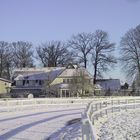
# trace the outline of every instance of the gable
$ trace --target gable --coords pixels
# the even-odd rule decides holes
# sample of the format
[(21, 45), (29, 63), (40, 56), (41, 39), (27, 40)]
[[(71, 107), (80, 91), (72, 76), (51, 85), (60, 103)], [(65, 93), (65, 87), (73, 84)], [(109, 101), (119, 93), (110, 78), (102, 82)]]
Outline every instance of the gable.
[(69, 69), (65, 69), (59, 76), (60, 77), (67, 77), (80, 76), (82, 72), (84, 74), (86, 78), (91, 79), (92, 79), (92, 76), (86, 69), (82, 68), (75, 69), (74, 67), (74, 69), (72, 68), (73, 69), (67, 68)]

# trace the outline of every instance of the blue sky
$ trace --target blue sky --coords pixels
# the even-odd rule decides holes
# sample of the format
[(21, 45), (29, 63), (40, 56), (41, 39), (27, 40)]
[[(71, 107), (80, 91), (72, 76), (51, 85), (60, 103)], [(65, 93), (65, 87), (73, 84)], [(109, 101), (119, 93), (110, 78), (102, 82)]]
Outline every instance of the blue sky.
[[(35, 46), (42, 42), (50, 40), (61, 40), (65, 41), (69, 39), (73, 35), (82, 32), (93, 32), (97, 29), (101, 29), (107, 31), (110, 36), (110, 41), (116, 43), (116, 51), (115, 55), (118, 56), (118, 51), (120, 38), (131, 28), (135, 27), (140, 24), (140, 0), (0, 0), (0, 40), (8, 41), (10, 42), (19, 40), (28, 41), (32, 42)], [(121, 72), (118, 65), (117, 67), (104, 77), (120, 78), (125, 81), (124, 75)]]

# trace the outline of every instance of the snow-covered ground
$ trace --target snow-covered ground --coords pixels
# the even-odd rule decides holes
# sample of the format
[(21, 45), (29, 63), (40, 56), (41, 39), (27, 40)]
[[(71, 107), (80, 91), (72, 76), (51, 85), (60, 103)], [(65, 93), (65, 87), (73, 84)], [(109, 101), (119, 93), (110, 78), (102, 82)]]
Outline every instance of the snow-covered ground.
[(130, 110), (126, 112), (124, 111), (123, 111), (119, 113), (115, 113), (111, 114), (107, 117), (100, 118), (96, 123), (95, 126), (97, 131), (97, 135), (99, 135), (100, 139), (101, 140), (140, 140), (140, 110), (138, 109), (134, 110)]
[(82, 138), (81, 130), (82, 132), (81, 127), (81, 123), (82, 125), (81, 119), (77, 119), (77, 122), (73, 123), (74, 124), (69, 124), (68, 126), (68, 124), (59, 131), (51, 135), (49, 140), (81, 140)]
[[(0, 113), (0, 140), (19, 140), (17, 139), (24, 140), (62, 140), (60, 139), (69, 140), (80, 140), (81, 138), (81, 124), (80, 117), (81, 119), (81, 114), (84, 110), (86, 106), (86, 105), (66, 105), (58, 106), (60, 105), (55, 105), (53, 106), (47, 107), (43, 106), (42, 108), (29, 110), (10, 112), (6, 112)], [(73, 123), (67, 123), (71, 120), (75, 120), (71, 122)]]

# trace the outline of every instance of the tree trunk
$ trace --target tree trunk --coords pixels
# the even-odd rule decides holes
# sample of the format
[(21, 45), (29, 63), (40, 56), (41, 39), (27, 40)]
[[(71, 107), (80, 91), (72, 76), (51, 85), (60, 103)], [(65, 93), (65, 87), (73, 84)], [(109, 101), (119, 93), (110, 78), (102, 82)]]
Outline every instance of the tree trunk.
[(87, 68), (87, 60), (84, 60), (84, 67)]
[(96, 82), (97, 72), (97, 65), (95, 65), (94, 72), (93, 83), (95, 86)]
[(10, 66), (7, 62), (7, 79), (10, 80)]
[(97, 72), (97, 53), (96, 55), (94, 67), (94, 72), (93, 83), (95, 86), (96, 82)]

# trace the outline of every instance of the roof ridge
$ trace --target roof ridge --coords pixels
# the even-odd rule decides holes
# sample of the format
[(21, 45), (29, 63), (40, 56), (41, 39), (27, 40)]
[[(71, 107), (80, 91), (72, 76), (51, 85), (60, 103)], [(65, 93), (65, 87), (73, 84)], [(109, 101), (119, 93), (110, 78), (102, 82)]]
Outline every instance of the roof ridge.
[(7, 79), (3, 78), (0, 77), (0, 80), (5, 81), (11, 83), (11, 81)]

